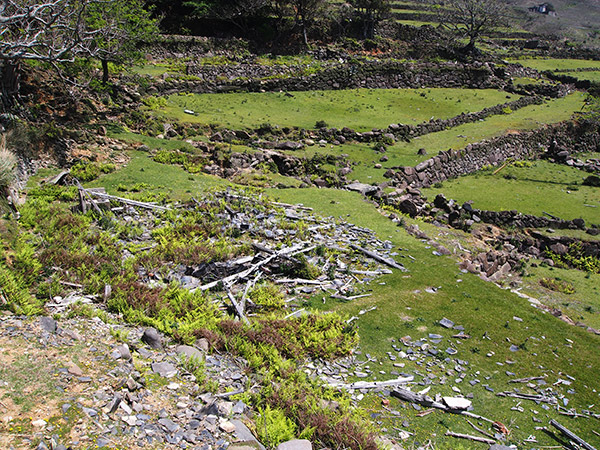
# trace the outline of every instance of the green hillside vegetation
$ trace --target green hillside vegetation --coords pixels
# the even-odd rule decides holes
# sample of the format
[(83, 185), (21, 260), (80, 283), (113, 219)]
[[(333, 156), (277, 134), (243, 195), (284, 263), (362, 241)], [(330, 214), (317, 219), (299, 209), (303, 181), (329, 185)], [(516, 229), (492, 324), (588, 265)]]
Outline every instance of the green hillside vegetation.
[[(464, 112), (471, 112), (519, 98), (497, 90), (433, 89), (380, 90), (312, 91), (308, 92), (274, 93), (194, 94), (180, 94), (167, 97), (166, 105), (157, 107), (154, 111), (158, 116), (193, 123), (212, 124), (233, 129), (256, 128), (265, 123), (282, 127), (314, 128), (317, 121), (325, 121), (329, 127), (347, 127), (361, 131), (367, 131), (373, 128), (385, 128), (391, 123), (419, 123), (435, 118), (449, 118)], [(195, 111), (195, 115), (184, 114), (183, 109)]]

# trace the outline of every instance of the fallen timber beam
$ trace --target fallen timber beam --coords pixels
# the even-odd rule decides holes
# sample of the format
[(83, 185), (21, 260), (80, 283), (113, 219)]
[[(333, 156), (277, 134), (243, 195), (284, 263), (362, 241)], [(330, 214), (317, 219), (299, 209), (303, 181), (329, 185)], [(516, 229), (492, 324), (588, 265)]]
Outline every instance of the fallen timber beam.
[(534, 401), (538, 403), (556, 404), (558, 399), (554, 398), (546, 397), (540, 394), (523, 394), (515, 392), (509, 391), (500, 392), (495, 395), (502, 397), (509, 397), (521, 399)]
[(375, 389), (383, 387), (395, 386), (408, 383), (414, 380), (414, 376), (409, 376), (407, 377), (403, 377), (391, 380), (376, 382), (371, 382), (359, 381), (352, 383), (329, 383), (328, 386), (333, 388), (337, 388), (349, 390), (362, 389)]
[(542, 380), (546, 378), (543, 376), (535, 376), (533, 377), (521, 378), (517, 379), (513, 379), (509, 380), (509, 383), (526, 383), (531, 381)]
[(473, 441), (480, 442), (491, 445), (493, 445), (497, 442), (494, 440), (482, 437), (469, 435), (465, 434), (457, 433), (447, 430), (445, 434), (447, 436), (458, 438), (467, 439)]
[(406, 272), (409, 271), (405, 267), (388, 258), (386, 258), (376, 253), (363, 248), (358, 246), (354, 244), (350, 244), (350, 247), (355, 250), (360, 251), (369, 257), (377, 261), (387, 265), (393, 268)]
[(267, 264), (277, 257), (293, 254), (304, 251), (307, 251), (311, 248), (303, 249), (300, 245), (296, 245), (272, 254), (263, 260), (253, 265), (247, 269), (224, 278), (220, 280), (216, 280), (191, 290), (193, 292), (198, 289), (204, 291), (212, 288), (216, 286), (220, 283), (229, 284), (233, 282), (246, 277), (264, 265)]
[(238, 304), (233, 295), (228, 289), (227, 291), (227, 295), (235, 310), (240, 319), (247, 325), (251, 324), (250, 323), (248, 319), (245, 315), (240, 305), (241, 304)]
[(86, 194), (110, 200), (114, 200), (119, 202), (133, 206), (137, 206), (142, 208), (166, 211), (170, 210), (170, 208), (164, 206), (156, 205), (149, 203), (136, 201), (103, 193), (96, 192), (89, 190), (81, 188)]
[(587, 450), (596, 450), (594, 447), (585, 441), (553, 419), (550, 420), (550, 425), (558, 429), (561, 433), (567, 437), (572, 441), (576, 443), (583, 448)]

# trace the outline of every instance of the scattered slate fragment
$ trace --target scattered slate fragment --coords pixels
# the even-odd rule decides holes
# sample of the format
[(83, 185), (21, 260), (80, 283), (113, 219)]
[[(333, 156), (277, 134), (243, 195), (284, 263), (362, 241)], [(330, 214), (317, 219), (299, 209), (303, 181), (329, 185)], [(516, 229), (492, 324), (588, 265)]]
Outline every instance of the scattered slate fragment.
[(454, 327), (454, 322), (446, 318), (444, 318), (440, 320), (439, 323), (442, 327), (450, 329), (450, 328)]

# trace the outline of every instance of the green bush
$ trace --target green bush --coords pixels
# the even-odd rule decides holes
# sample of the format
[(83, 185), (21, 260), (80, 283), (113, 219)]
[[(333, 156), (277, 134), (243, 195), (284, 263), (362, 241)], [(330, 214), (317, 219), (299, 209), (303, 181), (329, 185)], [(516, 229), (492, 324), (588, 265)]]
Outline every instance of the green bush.
[(259, 409), (259, 413), (256, 419), (256, 431), (261, 442), (263, 442), (268, 446), (274, 448), (279, 444), (295, 438), (296, 428), (295, 424), (288, 418), (287, 418), (282, 410), (274, 408), (273, 410), (268, 404), (264, 409)]
[(265, 284), (254, 288), (254, 289), (249, 292), (248, 297), (258, 306), (267, 311), (277, 310), (283, 308), (285, 305), (284, 296), (276, 286), (271, 284)]
[(17, 314), (33, 315), (41, 313), (43, 302), (39, 301), (29, 293), (28, 287), (22, 278), (19, 274), (9, 269), (2, 263), (0, 263), (0, 308), (8, 308)]
[(70, 172), (72, 176), (78, 179), (82, 182), (87, 182), (92, 181), (98, 178), (102, 174), (107, 174), (115, 171), (116, 168), (114, 164), (110, 163), (102, 164), (104, 163), (97, 163), (79, 162), (71, 167)]
[(549, 278), (542, 278), (540, 281), (540, 285), (550, 290), (567, 294), (572, 294), (576, 292), (575, 287), (570, 283), (562, 280)]

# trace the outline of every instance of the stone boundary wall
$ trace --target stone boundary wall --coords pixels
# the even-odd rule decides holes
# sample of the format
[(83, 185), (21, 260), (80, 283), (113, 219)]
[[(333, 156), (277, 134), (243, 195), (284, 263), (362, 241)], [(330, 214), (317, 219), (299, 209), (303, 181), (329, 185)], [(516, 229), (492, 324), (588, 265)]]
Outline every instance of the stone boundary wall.
[(507, 85), (506, 75), (503, 70), (486, 63), (469, 65), (457, 63), (436, 64), (432, 63), (412, 63), (392, 61), (371, 61), (367, 62), (349, 62), (326, 68), (310, 75), (285, 77), (274, 72), (271, 79), (264, 76), (264, 66), (240, 64), (228, 68), (223, 78), (223, 67), (199, 66), (189, 66), (188, 73), (200, 80), (166, 80), (155, 88), (163, 94), (169, 94), (183, 91), (195, 93), (207, 93), (237, 91), (259, 92), (264, 91), (292, 91), (325, 90), (364, 88), (389, 88), (461, 87), (465, 88), (482, 89), (486, 88), (501, 89)]
[(497, 165), (511, 158), (517, 159), (538, 158), (545, 152), (553, 141), (576, 152), (585, 151), (598, 151), (600, 147), (600, 123), (588, 121), (580, 122), (566, 122), (523, 133), (505, 135), (494, 139), (469, 145), (463, 149), (443, 151), (436, 156), (420, 163), (414, 167), (404, 167), (399, 170), (387, 174), (395, 186), (428, 187), (435, 183), (477, 171), (487, 165)]
[(514, 111), (530, 105), (536, 104), (538, 105), (543, 103), (543, 98), (536, 96), (531, 96), (527, 97), (522, 97), (514, 101), (501, 104), (486, 108), (476, 112), (466, 113), (447, 119), (438, 119), (416, 125), (394, 124), (390, 125), (389, 129), (396, 138), (405, 139), (413, 138), (459, 126), (467, 123), (471, 123), (479, 121), (494, 115), (504, 114), (507, 109)]
[(548, 78), (561, 83), (566, 83), (574, 85), (576, 88), (586, 90), (595, 95), (600, 95), (600, 82), (596, 82), (588, 80), (582, 79), (577, 78), (569, 75), (554, 73), (550, 71), (545, 71), (547, 72), (543, 72)]

